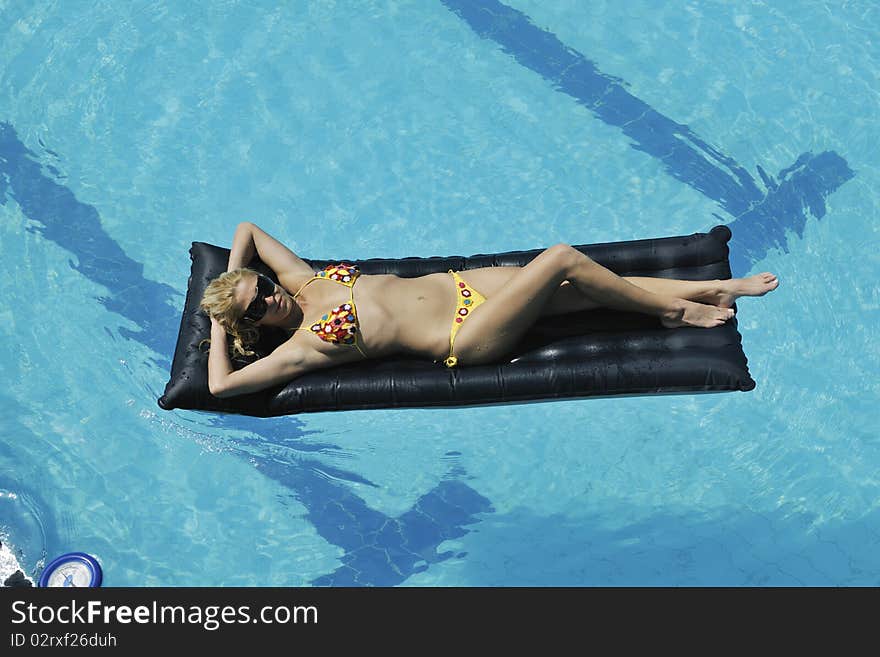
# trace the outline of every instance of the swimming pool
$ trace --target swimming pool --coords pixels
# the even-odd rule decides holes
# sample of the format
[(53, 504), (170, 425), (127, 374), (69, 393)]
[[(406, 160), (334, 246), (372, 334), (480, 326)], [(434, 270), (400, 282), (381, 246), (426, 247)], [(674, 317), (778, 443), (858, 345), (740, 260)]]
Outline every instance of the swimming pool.
[[(7, 3), (0, 14), (0, 238), (3, 250), (0, 433), (0, 538), (31, 576), (59, 553), (81, 549), (101, 559), (106, 586), (424, 585), (877, 585), (880, 581), (877, 401), (878, 249), (878, 92), (880, 7), (875, 3), (765, 5), (757, 3), (542, 3), (535, 0), (403, 2), (218, 3), (209, 11), (180, 3)], [(237, 221), (254, 220), (306, 257), (358, 258), (471, 254), (685, 234), (730, 225), (734, 275), (773, 270), (783, 283), (772, 295), (739, 303), (739, 327), (757, 389), (741, 394), (578, 400), (500, 407), (337, 412), (265, 420), (158, 409), (168, 373), (194, 240), (228, 245)]]

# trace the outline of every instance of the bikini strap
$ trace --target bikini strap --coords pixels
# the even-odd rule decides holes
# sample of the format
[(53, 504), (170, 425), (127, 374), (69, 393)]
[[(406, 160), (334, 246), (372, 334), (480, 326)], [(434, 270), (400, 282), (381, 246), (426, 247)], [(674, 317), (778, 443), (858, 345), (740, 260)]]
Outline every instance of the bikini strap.
[(318, 279), (320, 277), (316, 276), (313, 276), (313, 277), (306, 281), (297, 291), (293, 296), (293, 298), (296, 298), (307, 285), (313, 281)]

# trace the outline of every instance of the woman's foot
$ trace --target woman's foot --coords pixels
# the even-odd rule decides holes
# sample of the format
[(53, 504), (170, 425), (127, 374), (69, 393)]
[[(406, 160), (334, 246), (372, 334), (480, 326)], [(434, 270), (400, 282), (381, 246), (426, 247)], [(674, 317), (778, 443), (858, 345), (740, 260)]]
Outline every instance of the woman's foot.
[(721, 292), (710, 299), (711, 302), (723, 308), (730, 308), (737, 299), (742, 296), (762, 296), (778, 287), (779, 281), (774, 274), (767, 272), (744, 278), (721, 280)]
[(708, 328), (719, 326), (733, 317), (734, 311), (730, 308), (726, 308), (683, 300), (678, 300), (676, 307), (661, 316), (661, 323), (668, 328), (674, 328), (688, 326)]

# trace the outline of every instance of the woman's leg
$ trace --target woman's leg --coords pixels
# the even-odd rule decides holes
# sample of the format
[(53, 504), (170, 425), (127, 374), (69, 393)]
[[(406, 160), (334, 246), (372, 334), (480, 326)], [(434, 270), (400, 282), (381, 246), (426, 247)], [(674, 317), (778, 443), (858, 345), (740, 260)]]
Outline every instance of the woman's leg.
[[(624, 280), (652, 293), (729, 308), (740, 296), (760, 296), (776, 287), (776, 277), (768, 272), (750, 277), (737, 279), (694, 281), (648, 277), (624, 276)], [(565, 279), (542, 309), (540, 316), (550, 316), (599, 308), (603, 305), (590, 297)], [(522, 267), (516, 266), (498, 266), (466, 270), (462, 274), (470, 285), (488, 298), (496, 295)]]
[[(761, 297), (779, 286), (778, 278), (770, 272), (764, 272), (749, 277), (723, 280), (690, 281), (647, 277), (623, 277), (626, 281), (653, 293), (725, 308), (730, 308), (741, 296)], [(598, 308), (602, 305), (565, 280), (542, 311), (542, 316), (561, 314)]]
[[(694, 281), (641, 277), (622, 277), (625, 281), (655, 294), (716, 305), (724, 298), (722, 294), (724, 283), (718, 280)], [(590, 297), (568, 281), (564, 281), (542, 311), (541, 316), (548, 316), (595, 309), (602, 307), (601, 303)], [(478, 285), (474, 284), (475, 288), (479, 289)]]
[(656, 294), (699, 302), (714, 302), (721, 293), (722, 289), (722, 284), (720, 280), (697, 281), (690, 281), (649, 277), (623, 277), (630, 283)]
[(667, 326), (689, 325), (710, 327), (719, 325), (731, 317), (732, 311), (651, 292), (625, 280), (568, 245), (560, 244), (546, 250), (511, 276), (506, 285), (490, 297), (463, 322), (456, 337), (455, 352), (463, 364), (477, 364), (491, 361), (508, 352), (540, 315), (563, 281), (567, 280), (588, 298), (605, 307), (656, 315)]

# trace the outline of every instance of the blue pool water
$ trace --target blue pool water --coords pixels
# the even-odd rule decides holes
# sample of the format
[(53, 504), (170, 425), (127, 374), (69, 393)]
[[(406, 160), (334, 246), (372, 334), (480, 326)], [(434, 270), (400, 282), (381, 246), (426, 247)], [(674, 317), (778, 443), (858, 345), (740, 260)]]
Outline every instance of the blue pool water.
[[(0, 10), (0, 335), (6, 347), (0, 356), (0, 538), (32, 577), (51, 557), (79, 549), (100, 558), (106, 585), (880, 585), (880, 438), (877, 427), (880, 295), (877, 221), (880, 204), (880, 7), (876, 2), (704, 3), (603, 2), (469, 1), (235, 3), (60, 2), (5, 2)], [(228, 245), (237, 221), (253, 220), (306, 257), (370, 258), (480, 253), (678, 235), (729, 225), (734, 275), (774, 271), (783, 283), (771, 296), (739, 302), (739, 327), (757, 389), (749, 393), (581, 400), (498, 407), (337, 412), (265, 420), (158, 409), (177, 333), (192, 240)]]

